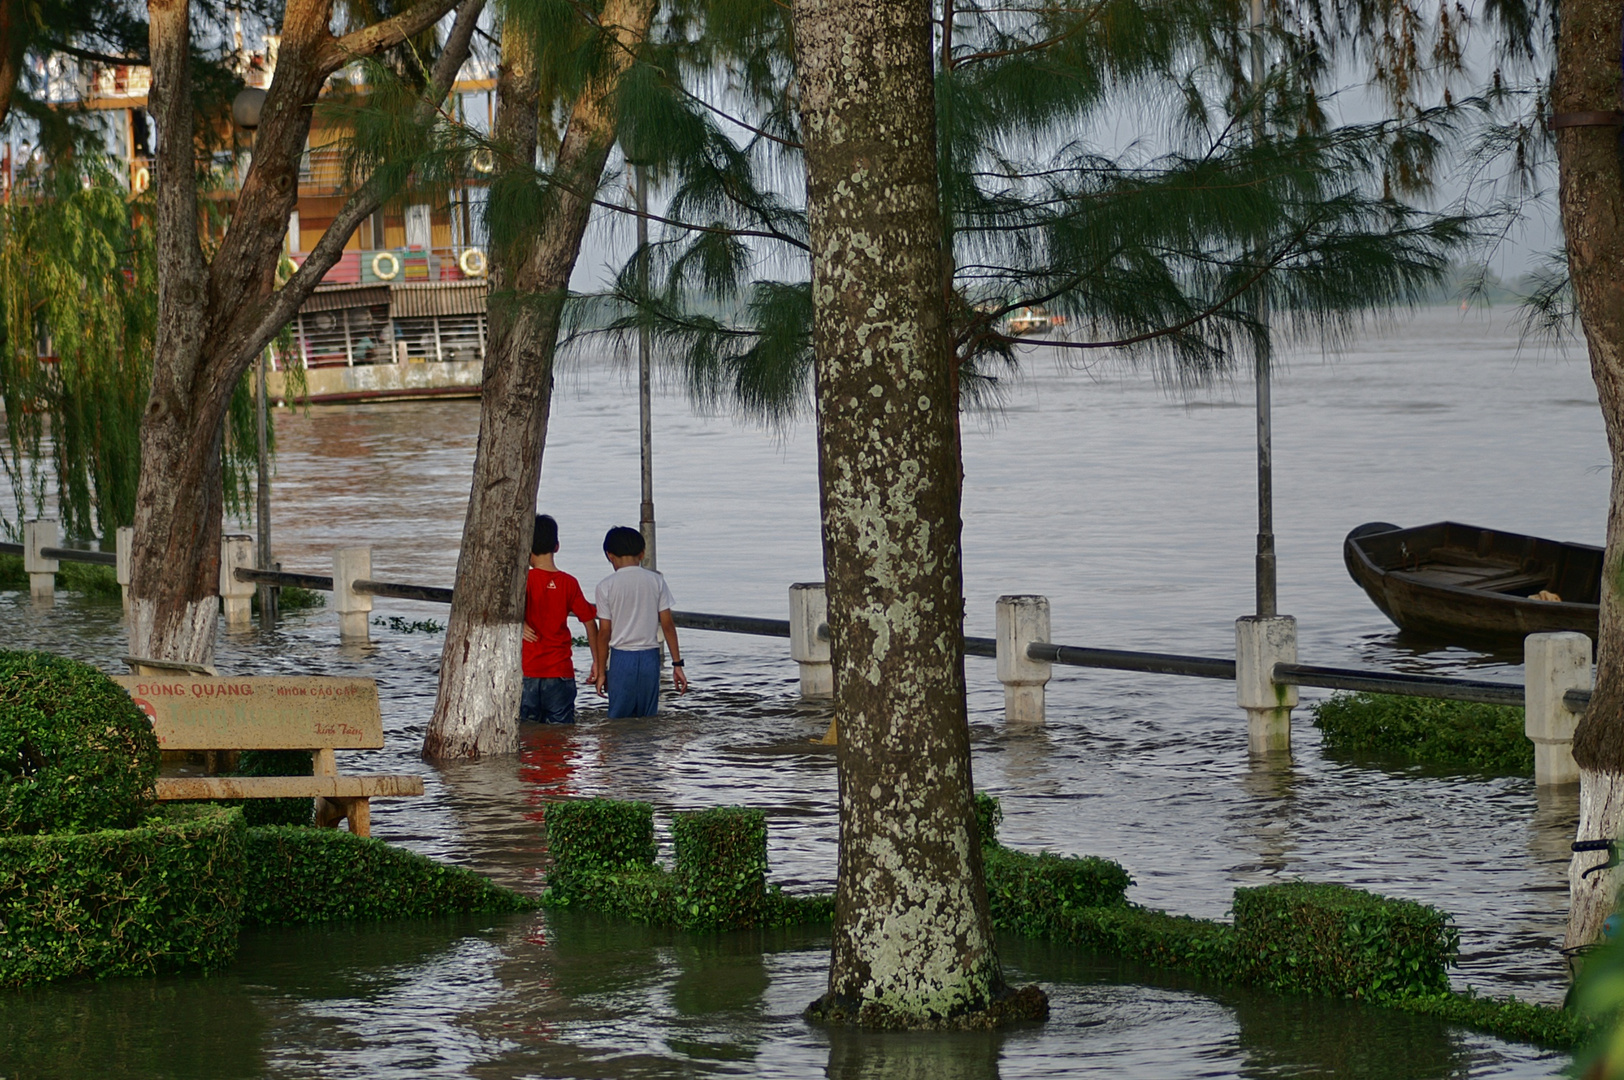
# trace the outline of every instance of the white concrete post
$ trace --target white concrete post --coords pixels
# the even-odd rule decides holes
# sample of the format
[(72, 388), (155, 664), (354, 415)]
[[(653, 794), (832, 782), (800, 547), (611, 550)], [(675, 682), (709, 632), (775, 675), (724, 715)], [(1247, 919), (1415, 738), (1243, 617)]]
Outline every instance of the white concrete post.
[(1574, 632), (1530, 634), (1525, 638), (1525, 733), (1535, 745), (1535, 779), (1538, 787), (1578, 783), (1579, 771), (1571, 752), (1574, 732), (1581, 714), (1570, 710), (1563, 699), (1568, 690), (1593, 688), (1592, 643), (1586, 634)]
[(58, 560), (45, 558), (40, 554), (41, 549), (58, 547), (58, 522), (53, 519), (40, 519), (24, 522), (24, 568), (30, 579), (31, 596), (34, 600), (49, 602), (54, 600), (55, 584), (54, 576), (59, 566)]
[(355, 580), (371, 578), (371, 550), (368, 546), (339, 549), (334, 555), (333, 578), (334, 606), (339, 615), (341, 641), (369, 641), (369, 616), (372, 609), (372, 595), (353, 592), (351, 585)]
[(1006, 722), (1040, 724), (1045, 721), (1046, 685), (1052, 674), (1052, 664), (1048, 661), (1033, 660), (1027, 656), (1027, 646), (1035, 642), (1048, 643), (1050, 639), (1050, 606), (1047, 597), (1038, 595), (1004, 595), (996, 601), (996, 675), (1004, 687)]
[(222, 537), (219, 588), (227, 628), (246, 628), (251, 622), (252, 599), (257, 587), (254, 583), (239, 581), (233, 572), (239, 568), (253, 569), (256, 564), (254, 536), (245, 534), (229, 534)]
[(1298, 703), (1298, 688), (1294, 685), (1274, 683), (1273, 670), (1277, 663), (1295, 664), (1297, 660), (1297, 630), (1294, 616), (1255, 617), (1249, 616), (1236, 620), (1237, 703), (1248, 715), (1248, 745), (1250, 753), (1259, 754), (1290, 750), (1290, 712)]
[(789, 589), (791, 654), (799, 667), (802, 698), (831, 698), (834, 693), (830, 642), (819, 634), (819, 628), (827, 624), (827, 602), (824, 582), (792, 584)]
[(120, 586), (124, 614), (127, 619), (131, 609), (130, 591), (132, 578), (133, 538), (133, 527), (118, 527), (115, 534), (116, 561), (116, 577)]

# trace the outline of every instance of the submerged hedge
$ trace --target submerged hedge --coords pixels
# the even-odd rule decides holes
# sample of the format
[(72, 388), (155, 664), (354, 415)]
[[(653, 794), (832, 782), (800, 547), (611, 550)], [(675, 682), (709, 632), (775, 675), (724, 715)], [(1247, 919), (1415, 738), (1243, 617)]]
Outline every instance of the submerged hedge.
[(444, 864), (382, 842), (334, 830), (294, 827), (246, 827), (241, 811), (203, 805), (177, 807), (132, 829), (0, 837), (0, 988), (68, 978), (142, 975), (223, 968), (236, 956), (239, 928), (363, 920), (420, 918), (471, 912), (512, 912), (535, 908), (537, 902), (462, 868)]
[(647, 803), (591, 799), (547, 804), (545, 826), (553, 862), (542, 904), (554, 908), (574, 907), (639, 922), (704, 931), (760, 926), (779, 926), (832, 921), (833, 897), (791, 897), (767, 882), (765, 815), (759, 810), (725, 807), (676, 815), (673, 826), (676, 842), (676, 863), (670, 872), (656, 863), (652, 806)]
[(1310, 707), (1314, 723), (1322, 732), (1325, 749), (1332, 753), (1374, 753), (1441, 767), (1494, 774), (1531, 774), (1535, 751), (1524, 730), (1523, 708), (1391, 695), (1338, 693)]
[(78, 976), (103, 977), (219, 969), (235, 958), (243, 901), (247, 830), (239, 813), (217, 810), (180, 820), (156, 820), (132, 829), (0, 837), (0, 985), (9, 987)]
[[(1125, 897), (1132, 878), (1118, 863), (1104, 859), (1015, 852), (996, 841), (1002, 812), (995, 799), (978, 795), (975, 806), (994, 928), (1034, 939), (1069, 944), (1156, 967), (1175, 969), (1220, 982), (1256, 986), (1279, 992), (1344, 997), (1428, 1015), (1510, 1038), (1561, 1048), (1573, 1047), (1592, 1029), (1589, 1022), (1561, 1009), (1450, 992), (1446, 971), (1458, 955), (1459, 935), (1446, 912), (1421, 904), (1331, 883), (1285, 882), (1235, 890), (1233, 923), (1174, 915), (1133, 905)], [(694, 930), (831, 921), (832, 896), (787, 897), (766, 881), (765, 820), (760, 812), (732, 807), (676, 816), (677, 866), (669, 872), (655, 863), (653, 808), (645, 803), (582, 800), (548, 805), (545, 821), (554, 862), (542, 903), (551, 907), (575, 907), (642, 922)]]
[(370, 921), (419, 918), (475, 912), (511, 912), (535, 909), (535, 900), (496, 884), (471, 870), (440, 862), (399, 847), (339, 830), (269, 825), (247, 830), (243, 921), (246, 926), (282, 926), (334, 921)]

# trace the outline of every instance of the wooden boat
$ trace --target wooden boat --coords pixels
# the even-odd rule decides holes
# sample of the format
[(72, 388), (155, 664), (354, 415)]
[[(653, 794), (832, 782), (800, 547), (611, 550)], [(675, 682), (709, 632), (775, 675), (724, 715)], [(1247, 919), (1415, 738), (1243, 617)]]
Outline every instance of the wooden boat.
[(1597, 637), (1603, 548), (1558, 541), (1450, 522), (1407, 528), (1372, 522), (1351, 530), (1344, 542), (1344, 559), (1350, 574), (1382, 612), (1400, 628), (1446, 639), (1471, 639), (1513, 646), (1531, 632), (1577, 631)]

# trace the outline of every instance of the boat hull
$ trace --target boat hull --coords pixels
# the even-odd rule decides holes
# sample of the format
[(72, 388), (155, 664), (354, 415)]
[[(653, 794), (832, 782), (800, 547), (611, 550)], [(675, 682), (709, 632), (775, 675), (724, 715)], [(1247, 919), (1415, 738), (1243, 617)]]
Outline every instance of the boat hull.
[[(434, 398), (476, 398), (480, 396), (483, 362), (479, 360), (389, 363), (311, 368), (305, 373), (309, 396), (293, 395), (297, 403), (330, 404)], [(288, 386), (283, 371), (267, 373), (267, 392), (273, 401), (288, 404)]]
[[(1350, 575), (1384, 614), (1402, 629), (1446, 640), (1461, 640), (1513, 647), (1530, 633), (1577, 631), (1595, 638), (1598, 631), (1598, 603), (1603, 550), (1598, 547), (1543, 539), (1452, 522), (1445, 522), (1405, 529), (1375, 523), (1353, 530), (1344, 541), (1344, 559)], [(1532, 598), (1541, 591), (1560, 595), (1560, 601)]]

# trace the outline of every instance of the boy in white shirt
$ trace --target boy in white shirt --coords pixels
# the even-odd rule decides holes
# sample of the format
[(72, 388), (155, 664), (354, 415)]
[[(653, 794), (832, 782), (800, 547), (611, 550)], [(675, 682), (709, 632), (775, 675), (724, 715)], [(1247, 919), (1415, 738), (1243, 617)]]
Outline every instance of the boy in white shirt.
[(608, 718), (651, 716), (658, 712), (660, 655), (658, 634), (663, 634), (671, 656), (674, 684), (679, 694), (686, 692), (688, 685), (671, 610), (672, 598), (663, 576), (640, 566), (645, 544), (639, 531), (628, 527), (614, 527), (605, 536), (604, 551), (615, 572), (598, 583), (594, 594), (599, 629), (595, 648), (608, 655), (597, 657), (597, 691), (608, 696)]

